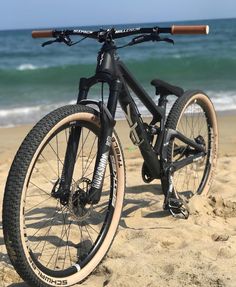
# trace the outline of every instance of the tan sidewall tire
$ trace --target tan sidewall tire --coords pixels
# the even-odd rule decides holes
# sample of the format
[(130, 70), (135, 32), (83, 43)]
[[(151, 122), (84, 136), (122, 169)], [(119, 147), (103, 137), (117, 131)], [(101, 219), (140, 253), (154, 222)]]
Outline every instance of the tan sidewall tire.
[[(112, 149), (115, 161), (116, 171), (117, 175), (116, 182), (116, 192), (113, 197), (113, 201), (114, 211), (111, 223), (109, 229), (105, 238), (102, 244), (97, 252), (88, 264), (83, 268), (76, 273), (68, 277), (62, 278), (57, 278), (51, 277), (44, 273), (40, 270), (35, 265), (30, 258), (29, 250), (25, 241), (26, 240), (22, 240), (22, 245), (24, 249), (27, 260), (29, 265), (32, 270), (37, 276), (45, 285), (50, 284), (49, 286), (70, 286), (79, 282), (85, 279), (97, 266), (101, 261), (106, 254), (112, 242), (118, 227), (123, 205), (124, 192), (125, 186), (125, 177), (124, 160), (123, 155), (119, 141), (115, 133), (114, 133), (112, 141)], [(99, 127), (99, 119), (93, 114), (84, 112), (80, 112), (82, 113), (73, 114), (64, 118), (64, 119), (57, 123), (44, 138), (40, 145), (38, 146), (37, 150), (32, 159), (26, 175), (22, 194), (21, 205), (21, 216), (20, 220), (21, 228), (21, 238), (25, 238), (24, 235), (24, 221), (23, 214), (24, 200), (26, 192), (26, 185), (35, 161), (43, 146), (47, 140), (58, 128), (67, 123), (80, 120), (90, 122), (94, 124)], [(57, 279), (57, 283), (52, 283)]]
[(188, 100), (182, 108), (182, 110), (179, 116), (179, 118), (177, 122), (176, 127), (178, 127), (179, 121), (181, 118), (185, 110), (191, 102), (195, 101), (196, 100), (200, 100), (207, 108), (209, 115), (210, 120), (211, 118), (213, 139), (211, 153), (210, 158), (211, 168), (203, 189), (201, 193), (199, 194), (203, 195), (207, 195), (209, 191), (215, 176), (216, 170), (218, 151), (218, 130), (216, 113), (213, 104), (209, 98), (208, 96), (203, 93), (195, 93), (191, 96), (190, 96)]

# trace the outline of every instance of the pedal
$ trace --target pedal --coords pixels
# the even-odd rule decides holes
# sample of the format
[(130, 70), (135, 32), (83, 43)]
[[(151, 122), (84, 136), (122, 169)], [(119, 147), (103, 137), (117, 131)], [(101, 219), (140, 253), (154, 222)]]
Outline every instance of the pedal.
[(188, 219), (189, 215), (189, 209), (186, 203), (182, 199), (178, 198), (169, 198), (166, 205), (165, 204), (164, 208), (169, 210), (173, 217), (181, 219)]

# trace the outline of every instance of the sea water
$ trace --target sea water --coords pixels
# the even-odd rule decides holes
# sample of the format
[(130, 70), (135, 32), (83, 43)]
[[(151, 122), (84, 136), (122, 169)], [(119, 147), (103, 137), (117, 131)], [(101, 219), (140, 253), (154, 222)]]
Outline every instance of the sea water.
[[(90, 39), (86, 39), (78, 45), (70, 47), (58, 43), (42, 48), (41, 44), (45, 39), (31, 39), (31, 30), (12, 30), (10, 31), (0, 31), (0, 126), (11, 126), (35, 122), (52, 110), (63, 105), (75, 103), (77, 96), (80, 77), (88, 77), (93, 75), (95, 71), (97, 54), (102, 44)], [(210, 26), (210, 35), (165, 35), (175, 40), (175, 45), (164, 43), (148, 42), (136, 46), (118, 50), (119, 57), (124, 61), (129, 69), (157, 103), (158, 99), (155, 95), (155, 89), (149, 83), (155, 77), (182, 87), (186, 90), (191, 89), (202, 89), (209, 95), (218, 111), (236, 109), (236, 19), (225, 19), (223, 20), (210, 20), (168, 23), (151, 23), (128, 25), (113, 25), (117, 28), (122, 29), (133, 27), (151, 27), (156, 26), (167, 27), (173, 24), (182, 25), (180, 24), (192, 25), (205, 24)], [(100, 96), (100, 86), (91, 90), (90, 97), (97, 100)], [(132, 38), (117, 39), (117, 45), (122, 46)], [(147, 110), (143, 108), (139, 101), (136, 101), (141, 113), (147, 116)], [(97, 27), (74, 27), (89, 30), (95, 30), (101, 28), (107, 28), (107, 26)], [(125, 117), (119, 107), (116, 117), (121, 118)], [(172, 96), (171, 102), (175, 101)]]

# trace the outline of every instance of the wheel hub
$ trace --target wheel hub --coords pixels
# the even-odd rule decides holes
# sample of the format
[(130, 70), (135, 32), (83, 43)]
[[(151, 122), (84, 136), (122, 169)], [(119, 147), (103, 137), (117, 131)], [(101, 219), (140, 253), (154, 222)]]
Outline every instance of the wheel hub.
[(195, 138), (196, 143), (204, 146), (205, 148), (206, 144), (205, 140), (200, 134), (199, 136)]
[(90, 188), (91, 184), (91, 180), (87, 178), (81, 178), (80, 180), (76, 182), (72, 188), (68, 204), (68, 207), (70, 211), (72, 216), (76, 218), (77, 221), (82, 221), (89, 217), (91, 213), (93, 208), (93, 204), (88, 204), (86, 200), (88, 192)]

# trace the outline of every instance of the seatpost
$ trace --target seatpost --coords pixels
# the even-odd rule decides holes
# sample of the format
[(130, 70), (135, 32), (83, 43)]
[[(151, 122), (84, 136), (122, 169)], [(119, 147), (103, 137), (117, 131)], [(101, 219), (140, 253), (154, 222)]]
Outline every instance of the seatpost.
[(164, 95), (161, 94), (159, 99), (158, 102), (158, 106), (162, 108), (164, 112), (163, 115), (162, 119), (161, 117), (160, 126), (161, 130), (163, 130), (165, 125), (166, 115), (166, 107), (168, 102), (167, 97), (168, 96)]

